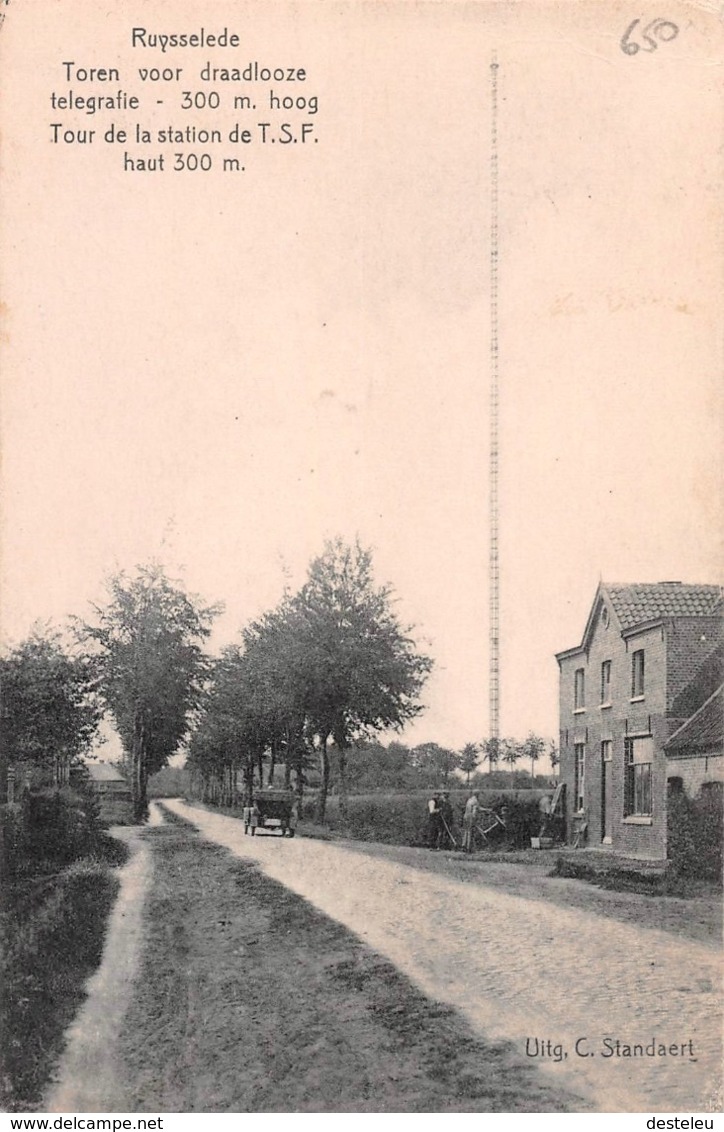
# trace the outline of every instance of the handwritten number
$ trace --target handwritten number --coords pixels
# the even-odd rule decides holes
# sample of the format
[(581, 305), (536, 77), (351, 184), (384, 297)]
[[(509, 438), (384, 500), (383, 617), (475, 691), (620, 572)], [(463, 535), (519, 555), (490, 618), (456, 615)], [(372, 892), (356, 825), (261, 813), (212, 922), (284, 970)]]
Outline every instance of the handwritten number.
[(658, 18), (651, 21), (639, 32), (642, 43), (631, 37), (641, 21), (637, 17), (628, 27), (621, 40), (620, 45), (622, 51), (629, 56), (634, 56), (640, 51), (650, 53), (656, 50), (659, 44), (671, 42), (678, 35), (679, 29), (677, 25), (670, 21)]
[(635, 19), (627, 29), (621, 41), (620, 45), (623, 52), (628, 55), (636, 55), (640, 49), (638, 44), (630, 40), (630, 36), (632, 32), (640, 22), (640, 19)]
[[(660, 20), (655, 22), (657, 23), (657, 38), (664, 42), (669, 42), (677, 37), (679, 30), (678, 26), (670, 21)], [(667, 29), (665, 35), (663, 29)]]

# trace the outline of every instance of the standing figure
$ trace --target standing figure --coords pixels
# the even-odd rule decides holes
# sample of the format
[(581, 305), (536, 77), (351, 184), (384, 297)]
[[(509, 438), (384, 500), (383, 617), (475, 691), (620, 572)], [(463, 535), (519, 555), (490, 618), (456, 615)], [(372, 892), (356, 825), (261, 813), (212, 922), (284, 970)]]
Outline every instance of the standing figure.
[(480, 806), (479, 798), (477, 793), (472, 793), (466, 803), (463, 819), (463, 834), (462, 847), (465, 852), (471, 853), (473, 849), (474, 837), (474, 832)]
[(255, 800), (250, 807), (249, 824), (252, 836), (254, 837), (259, 824), (259, 809)]
[(439, 803), (439, 799), (437, 794), (433, 794), (428, 801), (427, 806), (427, 842), (430, 849), (438, 849), (439, 833), (441, 826)]
[(438, 849), (450, 848), (456, 845), (452, 832), (452, 827), (454, 815), (449, 795), (449, 791), (445, 790), (440, 794), (439, 808), (440, 816), (438, 834)]

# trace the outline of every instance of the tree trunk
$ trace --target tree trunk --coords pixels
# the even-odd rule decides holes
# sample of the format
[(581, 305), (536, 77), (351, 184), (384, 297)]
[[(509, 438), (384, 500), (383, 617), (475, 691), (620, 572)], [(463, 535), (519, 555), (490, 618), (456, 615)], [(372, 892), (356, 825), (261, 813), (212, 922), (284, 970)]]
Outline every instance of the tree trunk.
[(339, 790), (339, 803), (340, 813), (343, 823), (346, 824), (348, 819), (348, 798), (346, 768), (346, 752), (347, 748), (338, 744), (339, 756), (339, 773), (340, 777)]
[(244, 804), (250, 804), (253, 794), (253, 763), (247, 753), (246, 761), (244, 767), (244, 781), (245, 785)]
[(330, 769), (329, 757), (327, 747), (328, 737), (324, 735), (320, 748), (321, 783), (317, 803), (317, 821), (323, 825), (326, 815), (326, 804), (329, 785)]
[(145, 737), (142, 713), (137, 708), (134, 724), (133, 748), (131, 754), (131, 784), (134, 820), (139, 823), (143, 821), (145, 810), (142, 771)]
[(147, 796), (148, 774), (144, 748), (141, 760), (140, 769), (140, 796), (141, 820), (145, 821), (148, 816), (148, 803)]

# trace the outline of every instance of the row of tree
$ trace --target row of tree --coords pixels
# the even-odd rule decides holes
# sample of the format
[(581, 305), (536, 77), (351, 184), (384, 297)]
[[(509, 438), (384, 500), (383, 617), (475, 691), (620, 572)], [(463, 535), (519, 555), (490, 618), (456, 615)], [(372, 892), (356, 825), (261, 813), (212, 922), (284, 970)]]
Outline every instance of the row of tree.
[(198, 720), (189, 745), (189, 764), (207, 789), (233, 802), (240, 772), (246, 793), (263, 780), (265, 758), (271, 780), (277, 763), (284, 763), (286, 780), (302, 792), (310, 762), (319, 764), (318, 817), (323, 821), (330, 782), (330, 748), (333, 743), (339, 766), (341, 809), (345, 813), (347, 793), (346, 768), (349, 749), (355, 742), (379, 729), (399, 729), (422, 710), (418, 699), (433, 662), (418, 651), (410, 633), (395, 614), (392, 589), (374, 583), (370, 551), (338, 540), (328, 543), (323, 554), (311, 563), (304, 586), (243, 631), (241, 645), (228, 647), (212, 667)]
[(185, 738), (208, 677), (210, 662), (201, 647), (218, 607), (206, 607), (169, 581), (160, 566), (140, 567), (132, 577), (121, 572), (110, 580), (107, 604), (94, 607), (95, 618), (86, 622), (75, 620), (70, 645), (58, 632), (43, 626), (0, 658), (0, 774), (2, 786), (13, 792), (16, 771), (39, 784), (67, 784), (71, 770), (94, 745), (103, 715), (110, 711), (121, 739), (127, 775), (132, 786), (136, 816), (142, 818), (146, 807), (147, 777), (165, 765)]
[(467, 782), (483, 760), (487, 761), (489, 772), (493, 772), (500, 764), (504, 764), (512, 770), (519, 761), (530, 761), (531, 777), (535, 777), (537, 763), (546, 755), (553, 770), (559, 765), (559, 754), (556, 742), (531, 732), (522, 740), (510, 737), (486, 739), (479, 743), (467, 743), (462, 750), (458, 766), (467, 776)]
[(133, 575), (119, 574), (110, 580), (107, 603), (95, 607), (92, 619), (74, 622), (76, 648), (67, 651), (58, 635), (42, 630), (2, 658), (2, 734), (0, 748), (3, 770), (20, 763), (56, 768), (56, 781), (62, 781), (63, 770), (90, 748), (103, 712), (110, 711), (121, 739), (137, 817), (145, 813), (147, 782), (188, 741), (189, 762), (205, 783), (228, 781), (234, 789), (241, 768), (249, 788), (263, 777), (263, 767), (282, 760), (301, 791), (310, 758), (320, 764), (320, 812), (323, 817), (329, 778), (329, 744), (334, 743), (339, 754), (343, 785), (346, 753), (354, 741), (379, 729), (400, 728), (422, 709), (418, 698), (433, 662), (420, 652), (395, 613), (392, 590), (374, 584), (370, 551), (335, 540), (311, 564), (304, 586), (243, 631), (241, 644), (228, 647), (217, 660), (203, 650), (219, 606), (207, 606), (170, 581), (160, 566), (140, 567)]
[[(411, 749), (399, 743), (385, 748), (371, 740), (377, 730), (400, 729), (421, 711), (420, 695), (432, 665), (397, 616), (392, 589), (375, 584), (370, 551), (335, 540), (311, 563), (303, 586), (243, 630), (240, 641), (212, 659), (204, 648), (220, 606), (207, 606), (171, 581), (160, 566), (139, 567), (133, 575), (119, 574), (110, 579), (106, 604), (95, 606), (92, 619), (74, 622), (75, 646), (70, 652), (56, 633), (38, 632), (0, 660), (3, 693), (0, 744), (3, 781), (7, 767), (22, 762), (51, 769), (57, 782), (67, 781), (69, 766), (90, 748), (105, 710), (110, 712), (120, 735), (137, 818), (145, 813), (148, 778), (185, 745), (189, 766), (207, 796), (234, 802), (242, 794), (274, 779), (275, 768), (283, 763), (286, 783), (301, 793), (313, 767), (318, 767), (318, 817), (323, 820), (333, 764), (342, 812), (346, 813), (348, 763), (353, 746), (355, 763), (376, 753), (380, 777), (401, 786), (432, 785), (461, 770), (469, 780), (484, 758), (490, 768), (529, 759), (532, 773), (548, 747), (545, 739), (532, 734), (522, 741), (507, 739), (468, 743), (460, 753), (430, 742)], [(549, 744), (548, 754), (555, 766), (555, 746)]]
[[(507, 740), (504, 748), (506, 759), (493, 760), (492, 766), (485, 755), (488, 743), (466, 744), (461, 752), (433, 743), (425, 743), (411, 747), (395, 739), (386, 745), (376, 740), (364, 740), (357, 743), (346, 759), (346, 776), (351, 794), (380, 791), (416, 791), (445, 786), (463, 785), (461, 774), (465, 775), (464, 782), (467, 787), (502, 789), (509, 787), (521, 788), (535, 784), (538, 758), (534, 758), (528, 770), (517, 770), (519, 761), (532, 750), (530, 735), (526, 741)], [(544, 749), (553, 768), (557, 765), (557, 750), (551, 741), (536, 737), (536, 753)], [(331, 779), (332, 789), (339, 789), (338, 753), (333, 743), (330, 748)]]

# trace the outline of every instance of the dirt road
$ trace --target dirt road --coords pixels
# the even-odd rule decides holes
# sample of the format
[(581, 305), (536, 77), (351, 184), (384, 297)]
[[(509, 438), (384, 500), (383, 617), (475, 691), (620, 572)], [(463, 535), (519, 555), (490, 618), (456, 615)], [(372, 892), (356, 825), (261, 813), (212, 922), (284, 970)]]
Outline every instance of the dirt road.
[(565, 1085), (588, 1094), (601, 1111), (716, 1111), (721, 1065), (721, 1015), (718, 990), (720, 962), (717, 948), (587, 913), (503, 893), (482, 885), (464, 884), (443, 874), (423, 872), (330, 843), (268, 836), (245, 837), (239, 821), (175, 801), (166, 803), (173, 812), (192, 822), (205, 836), (243, 859), (256, 861), (265, 872), (350, 929), (409, 976), (428, 995), (458, 1008), (479, 1032), (515, 1041), (521, 1053)]

